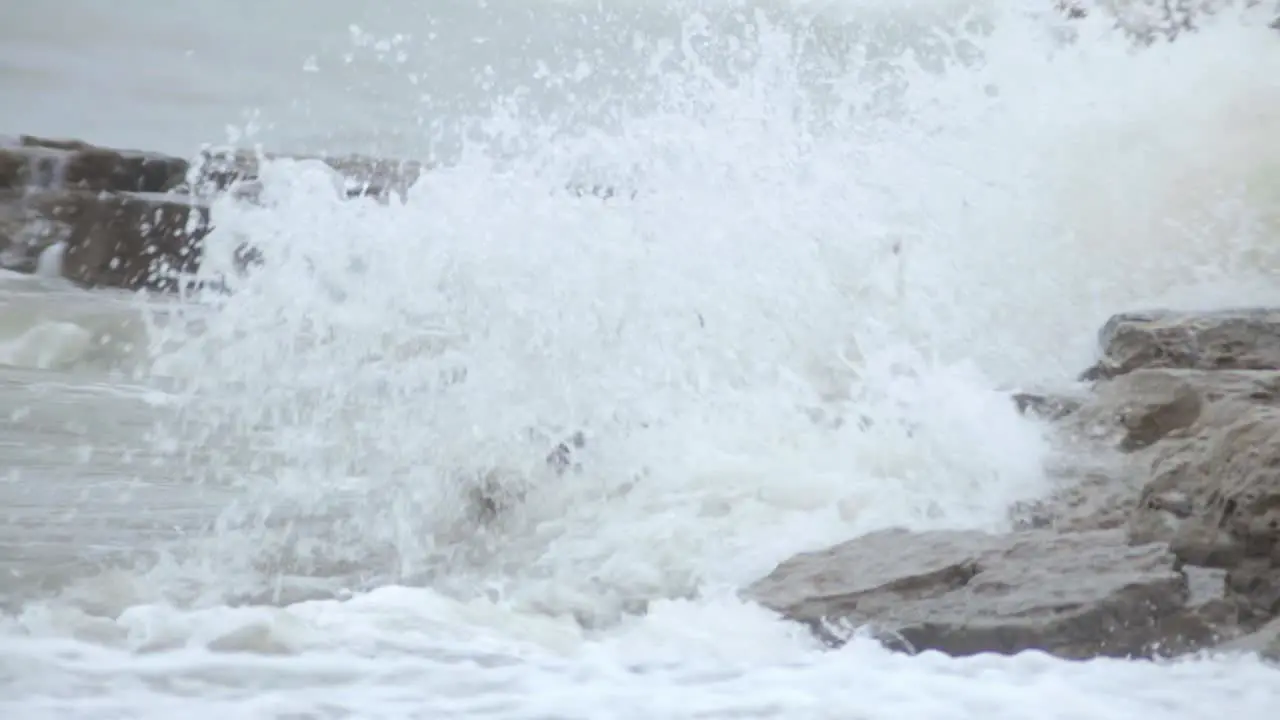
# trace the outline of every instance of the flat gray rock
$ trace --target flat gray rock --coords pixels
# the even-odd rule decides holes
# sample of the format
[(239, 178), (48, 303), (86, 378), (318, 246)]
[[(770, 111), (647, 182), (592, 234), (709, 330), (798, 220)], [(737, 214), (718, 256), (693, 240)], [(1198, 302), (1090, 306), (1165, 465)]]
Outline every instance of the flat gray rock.
[(1009, 654), (1038, 649), (1064, 658), (1143, 657), (1177, 653), (1213, 644), (1219, 637), (1219, 623), (1229, 620), (1190, 606), (1187, 578), (1175, 568), (1175, 558), (1163, 543), (1131, 547), (1118, 529), (1067, 534), (1035, 530), (1002, 535), (955, 531), (913, 532), (887, 529), (822, 551), (795, 556), (745, 591), (744, 596), (810, 627), (833, 644), (841, 642), (840, 626), (868, 626), (890, 645), (911, 651), (937, 650), (957, 657), (986, 652)]

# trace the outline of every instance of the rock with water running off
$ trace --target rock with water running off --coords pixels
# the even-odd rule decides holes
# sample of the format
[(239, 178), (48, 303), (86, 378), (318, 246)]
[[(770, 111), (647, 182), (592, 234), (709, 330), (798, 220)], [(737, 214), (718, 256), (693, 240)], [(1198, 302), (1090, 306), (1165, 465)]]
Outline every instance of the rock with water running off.
[(895, 529), (872, 533), (826, 550), (794, 556), (745, 591), (746, 597), (810, 627), (823, 638), (838, 645), (854, 627), (865, 627), (891, 647), (912, 652), (935, 650), (954, 656), (1039, 650), (1064, 658), (1147, 657), (1179, 653), (1213, 644), (1224, 636), (1235, 637), (1231, 613), (1215, 604), (1193, 605), (1187, 576), (1176, 568), (1176, 559), (1165, 544), (1128, 545), (1122, 531), (1063, 533), (1036, 530), (1000, 535), (963, 531), (912, 532)]
[(53, 190), (0, 191), (0, 264), (9, 269), (31, 272), (40, 255), (53, 245), (63, 246), (62, 271), (65, 277), (86, 286), (130, 289), (171, 289), (179, 274), (192, 272), (197, 261), (199, 242), (209, 230), (208, 208), (192, 198), (167, 194), (123, 192), (111, 193), (63, 189)]
[[(303, 157), (255, 153), (242, 150), (205, 150), (193, 161), (160, 154), (102, 147), (81, 141), (24, 136), (0, 137), (0, 269), (35, 272), (41, 255), (54, 246), (64, 248), (62, 269), (64, 276), (85, 286), (166, 290), (182, 285), (177, 276), (195, 272), (201, 259), (203, 239), (211, 230), (209, 207), (214, 198), (231, 192), (242, 201), (258, 202), (263, 161), (310, 161), (331, 172), (338, 198), (371, 197), (385, 203), (393, 194), (402, 196), (427, 168), (422, 163), (348, 155)], [(255, 248), (241, 247), (235, 256), (241, 270), (261, 260)]]

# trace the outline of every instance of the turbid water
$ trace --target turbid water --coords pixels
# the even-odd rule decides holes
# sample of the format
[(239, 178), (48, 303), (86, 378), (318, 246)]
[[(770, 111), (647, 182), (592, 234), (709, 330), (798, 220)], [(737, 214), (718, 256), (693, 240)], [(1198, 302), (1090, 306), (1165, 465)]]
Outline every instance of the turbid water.
[[(1272, 718), (1280, 701), (1280, 672), (1247, 655), (1161, 663), (892, 654), (865, 640), (833, 652), (734, 593), (788, 556), (886, 526), (1004, 528), (1011, 503), (1045, 495), (1059, 451), (1043, 426), (1017, 415), (1002, 389), (1030, 383), (1065, 385), (1091, 358), (1094, 331), (1110, 312), (1153, 303), (1193, 307), (1274, 302), (1280, 205), (1280, 43), (1266, 16), (1228, 10), (1196, 34), (1140, 51), (1102, 20), (1072, 24), (1029, 2), (562, 0), (411, 3), (68, 0), (0, 7), (0, 133), (32, 132), (186, 154), (227, 140), (285, 151), (355, 151), (439, 162), (403, 203), (339, 202), (314, 166), (284, 162), (268, 169), (265, 207), (219, 204), (208, 270), (245, 238), (270, 251), (270, 262), (224, 295), (153, 299), (78, 290), (50, 277), (0, 277), (0, 716), (16, 718), (974, 718)], [(580, 431), (583, 441), (562, 474), (544, 462), (549, 448)], [(633, 190), (605, 201), (563, 191), (567, 183), (602, 183)]]

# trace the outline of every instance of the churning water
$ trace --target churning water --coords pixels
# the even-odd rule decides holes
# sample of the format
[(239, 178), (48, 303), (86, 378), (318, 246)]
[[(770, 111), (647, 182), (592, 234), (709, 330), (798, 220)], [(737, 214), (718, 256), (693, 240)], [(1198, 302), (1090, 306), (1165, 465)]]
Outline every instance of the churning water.
[[(1109, 313), (1151, 303), (1199, 307), (1274, 301), (1280, 217), (1280, 43), (1267, 14), (1228, 8), (1194, 34), (1140, 48), (1101, 15), (1069, 24), (1049, 3), (986, 1), (441, 0), (433, 3), (64, 1), (0, 7), (0, 128), (189, 154), (203, 142), (263, 143), (270, 150), (364, 152), (436, 162), (403, 202), (341, 201), (314, 163), (271, 164), (261, 207), (220, 200), (204, 273), (216, 274), (244, 241), (261, 249), (265, 264), (224, 293), (152, 300), (75, 289), (49, 277), (0, 277), (0, 603), (0, 712), (12, 718), (957, 718), (1268, 718), (1280, 701), (1280, 674), (1251, 657), (1203, 658), (1173, 663), (893, 655), (864, 640), (833, 652), (734, 593), (787, 557), (885, 526), (1003, 528), (1010, 504), (1050, 492), (1056, 447), (1043, 426), (1016, 415), (1005, 389), (1067, 382), (1090, 361), (1094, 331)], [(565, 190), (594, 184), (617, 189), (609, 199)]]

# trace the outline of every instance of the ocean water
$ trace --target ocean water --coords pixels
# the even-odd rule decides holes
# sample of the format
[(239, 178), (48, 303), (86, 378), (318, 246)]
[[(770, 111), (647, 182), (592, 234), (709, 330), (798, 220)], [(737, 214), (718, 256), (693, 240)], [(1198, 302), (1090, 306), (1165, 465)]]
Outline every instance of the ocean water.
[[(566, 718), (1005, 719), (1271, 718), (1280, 699), (1280, 671), (1249, 655), (1205, 656), (1170, 662), (891, 654), (867, 639), (828, 652), (801, 630), (735, 595), (786, 557), (884, 527), (1005, 529), (1012, 503), (1045, 497), (1080, 458), (1008, 402), (1011, 387), (1066, 388), (1092, 357), (1094, 332), (1110, 313), (1150, 304), (1190, 307), (1276, 302), (1280, 220), (1280, 41), (1264, 8), (1227, 7), (1178, 41), (1139, 48), (1102, 13), (1068, 24), (1048, 2), (954, 1), (447, 0), (400, 3), (69, 0), (0, 6), (0, 133), (32, 132), (191, 155), (207, 142), (417, 158), (438, 164), (401, 202), (338, 201), (327, 173), (308, 161), (268, 165), (262, 206), (219, 201), (204, 273), (223, 274), (236, 247), (250, 241), (266, 259), (254, 274), (228, 279), (232, 293), (149, 298), (75, 289), (47, 273), (0, 279), (0, 715), (13, 718)], [(586, 184), (618, 189), (609, 199), (566, 191)], [(1124, 5), (1130, 28), (1159, 14)]]

